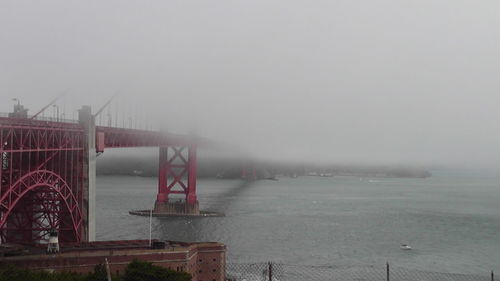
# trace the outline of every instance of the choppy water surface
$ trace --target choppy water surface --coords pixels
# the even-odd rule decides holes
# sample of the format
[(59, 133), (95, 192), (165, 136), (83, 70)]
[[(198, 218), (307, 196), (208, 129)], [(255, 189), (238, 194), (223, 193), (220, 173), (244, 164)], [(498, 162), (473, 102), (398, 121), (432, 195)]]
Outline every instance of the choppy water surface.
[[(252, 262), (275, 261), (288, 263), (318, 265), (383, 265), (386, 260), (399, 266), (430, 271), (484, 274), (493, 269), (500, 273), (500, 178), (468, 173), (456, 173), (434, 172), (434, 176), (427, 179), (396, 179), (345, 177), (321, 178), (317, 177), (281, 178), (277, 181), (260, 181), (248, 184), (234, 180), (198, 180), (198, 192), (201, 209), (225, 212), (226, 217), (206, 218), (153, 218), (153, 238), (192, 241), (219, 241), (228, 245), (230, 262)], [(149, 235), (149, 218), (128, 215), (130, 209), (146, 209), (152, 207), (155, 199), (157, 182), (156, 178), (105, 176), (97, 179), (97, 236), (98, 240), (117, 239), (147, 239)], [(410, 244), (414, 250), (408, 251), (399, 250), (402, 243)]]

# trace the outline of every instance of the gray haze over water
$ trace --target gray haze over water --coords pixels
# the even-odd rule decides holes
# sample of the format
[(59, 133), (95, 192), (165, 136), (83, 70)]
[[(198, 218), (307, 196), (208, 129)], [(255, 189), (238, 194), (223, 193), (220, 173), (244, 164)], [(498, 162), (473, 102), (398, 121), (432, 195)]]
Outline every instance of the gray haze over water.
[(117, 1), (6, 1), (0, 1), (0, 112), (10, 111), (12, 105), (11, 98), (16, 97), (34, 113), (61, 91), (68, 94), (58, 102), (68, 119), (80, 105), (89, 104), (99, 108), (111, 95), (119, 92), (111, 111), (119, 110), (119, 118), (136, 117), (164, 122), (169, 129), (180, 133), (194, 131), (199, 135), (236, 145), (260, 158), (364, 163), (465, 165), (471, 167), (499, 167), (500, 152), (498, 146), (500, 139), (496, 123), (499, 118), (500, 24), (500, 1), (429, 0), (329, 1), (231, 1), (227, 0), (211, 1)]
[[(426, 179), (406, 179), (339, 177), (326, 178), (316, 177), (282, 178), (278, 181), (260, 181), (249, 183), (233, 180), (217, 180), (203, 179), (198, 182), (198, 198), (202, 209), (225, 212), (226, 217), (206, 218), (153, 218), (153, 238), (188, 241), (220, 241), (228, 245), (228, 261), (241, 263), (273, 261), (292, 264), (347, 266), (364, 266), (371, 265), (383, 268), (387, 260), (394, 266), (430, 271), (487, 275), (492, 270), (499, 271), (500, 249), (500, 194), (498, 190), (499, 177), (475, 173), (463, 172), (433, 171), (434, 176)], [(98, 240), (115, 239), (143, 239), (149, 236), (149, 218), (129, 215), (129, 209), (146, 209), (153, 206), (156, 195), (157, 178), (112, 176), (98, 177), (97, 199), (97, 236)], [(414, 248), (410, 251), (399, 250), (402, 243), (409, 244)]]
[[(111, 0), (64, 1), (2, 0), (0, 4), (0, 112), (10, 112), (16, 97), (34, 114), (59, 93), (67, 93), (57, 102), (62, 118), (76, 118), (76, 110), (82, 105), (92, 105), (95, 111), (113, 95), (118, 94), (105, 113), (119, 124), (135, 120), (163, 125), (173, 132), (196, 134), (240, 149), (253, 157), (279, 162), (288, 160), (318, 163), (444, 166), (500, 170), (500, 135), (497, 124), (500, 117), (500, 1), (432, 0), (331, 0), (299, 1), (295, 0), (137, 1)], [(228, 244), (229, 262), (276, 261), (301, 264), (364, 265), (384, 265), (386, 261), (409, 268), (435, 271), (485, 274), (493, 269), (500, 273), (500, 203), (499, 177), (462, 171), (454, 172), (435, 171), (429, 179), (400, 179), (343, 177), (321, 178), (304, 177), (247, 183), (230, 180), (199, 179), (198, 191), (201, 208), (226, 212), (226, 217), (195, 219), (153, 219), (154, 237), (163, 239), (222, 242)], [(151, 208), (156, 197), (157, 178), (106, 176), (97, 180), (97, 239), (143, 239), (148, 236), (148, 219), (129, 215), (128, 210)], [(143, 154), (145, 150), (105, 150), (98, 160), (113, 154)], [(414, 246), (413, 251), (400, 251), (402, 242)], [(44, 116), (52, 117), (56, 108), (50, 108)]]

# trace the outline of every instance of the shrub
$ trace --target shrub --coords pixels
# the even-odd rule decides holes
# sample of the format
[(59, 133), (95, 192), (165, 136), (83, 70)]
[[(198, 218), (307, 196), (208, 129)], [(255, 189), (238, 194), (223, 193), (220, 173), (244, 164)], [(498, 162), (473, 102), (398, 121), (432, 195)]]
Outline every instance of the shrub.
[(185, 272), (179, 272), (158, 266), (156, 266), (149, 262), (134, 260), (127, 267), (123, 276), (123, 281), (191, 281), (191, 275)]
[[(35, 271), (12, 266), (7, 266), (0, 269), (0, 281), (107, 281), (106, 267), (101, 264), (95, 267), (93, 273), (85, 274), (81, 274), (66, 272), (51, 273), (44, 271)], [(124, 274), (122, 275), (113, 276), (113, 281), (191, 281), (191, 275), (185, 272), (179, 272), (158, 266), (153, 265), (152, 263), (135, 260), (127, 266)]]
[[(35, 271), (27, 269), (23, 269), (13, 266), (7, 266), (7, 267), (0, 269), (0, 281), (56, 281), (85, 281), (85, 276), (80, 274), (70, 273), (66, 272), (56, 273), (50, 273), (43, 271)], [(95, 281), (91, 279), (87, 281)]]

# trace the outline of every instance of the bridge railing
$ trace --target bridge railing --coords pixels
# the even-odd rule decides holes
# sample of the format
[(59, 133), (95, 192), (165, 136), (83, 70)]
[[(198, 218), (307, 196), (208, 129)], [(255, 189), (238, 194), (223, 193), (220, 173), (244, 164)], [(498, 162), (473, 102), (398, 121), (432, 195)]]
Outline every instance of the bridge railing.
[[(134, 126), (134, 124), (120, 123), (114, 122), (110, 125), (109, 122), (104, 122), (100, 119), (97, 118), (95, 121), (96, 126), (114, 128), (130, 129), (134, 129), (148, 131), (157, 131), (156, 126), (150, 125), (138, 125)], [(32, 119), (34, 120), (48, 122), (66, 123), (75, 124), (79, 123), (79, 121), (75, 119), (71, 119), (52, 117), (42, 116), (38, 116)], [(9, 118), (9, 113), (4, 112), (0, 112), (0, 118)], [(27, 119), (31, 119), (34, 115), (28, 115)]]
[(101, 127), (128, 129), (147, 131), (160, 131), (161, 126), (158, 124), (150, 122), (138, 122), (122, 119), (124, 120), (115, 120), (105, 119), (97, 117), (95, 121), (95, 125)]
[[(95, 125), (101, 127), (115, 128), (128, 129), (140, 130), (145, 131), (154, 131), (152, 132), (160, 131), (160, 125), (152, 122), (145, 122), (143, 119), (141, 123), (131, 119), (116, 120), (106, 119), (110, 117), (101, 118), (103, 116), (99, 116), (95, 118)], [(80, 122), (76, 119), (70, 119), (52, 116), (46, 116), (40, 115), (32, 119), (34, 120), (47, 122), (66, 123), (73, 124), (77, 124)], [(0, 112), (0, 118), (9, 118), (10, 113), (4, 112)], [(28, 120), (34, 116), (32, 115), (28, 115)]]
[[(68, 119), (59, 118), (51, 117), (37, 116), (34, 120), (42, 121), (53, 122), (70, 123), (71, 123), (75, 124), (79, 122), (78, 120)], [(32, 117), (27, 117), (30, 118)]]
[[(77, 120), (61, 118), (52, 117), (38, 116), (34, 118), (33, 119), (33, 120), (49, 122), (71, 123), (74, 124), (78, 123), (79, 121)], [(5, 118), (9, 118), (9, 114), (11, 113), (0, 112), (0, 117)], [(34, 116), (32, 115), (28, 115), (27, 119), (30, 119)]]

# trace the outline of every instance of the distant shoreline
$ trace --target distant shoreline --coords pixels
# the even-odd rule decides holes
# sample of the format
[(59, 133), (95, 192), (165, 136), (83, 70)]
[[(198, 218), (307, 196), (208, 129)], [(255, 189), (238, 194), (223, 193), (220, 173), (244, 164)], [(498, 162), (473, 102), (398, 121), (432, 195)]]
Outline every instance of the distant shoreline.
[[(344, 176), (370, 177), (389, 178), (427, 178), (433, 175), (426, 169), (421, 167), (403, 166), (375, 165), (307, 164), (279, 162), (251, 161), (244, 159), (214, 159), (198, 158), (197, 175), (200, 178), (211, 178), (234, 179), (241, 178), (242, 168), (250, 163), (256, 172), (257, 178), (262, 179), (271, 179), (279, 175), (284, 176), (296, 177), (301, 176), (323, 176), (327, 177)], [(149, 157), (120, 156), (101, 159), (97, 160), (97, 175), (123, 175), (147, 177), (156, 177), (158, 173), (158, 159)]]
[[(333, 177), (349, 177), (372, 178), (428, 178), (432, 177), (432, 173), (426, 170), (420, 170), (416, 171), (412, 170), (401, 170), (397, 172), (377, 173), (349, 172), (343, 172), (333, 173), (327, 176), (320, 175), (302, 174), (294, 176), (291, 174), (275, 174), (273, 177)], [(136, 176), (140, 177), (149, 178), (157, 177), (157, 173), (145, 172), (138, 172), (138, 170), (128, 171), (116, 171), (112, 172), (108, 171), (102, 171), (98, 170), (97, 173), (98, 176)], [(199, 178), (237, 179), (241, 177), (233, 174), (225, 177), (221, 177), (216, 174), (212, 175), (203, 174), (198, 176)], [(259, 179), (270, 179), (270, 177), (264, 177), (260, 176)]]

